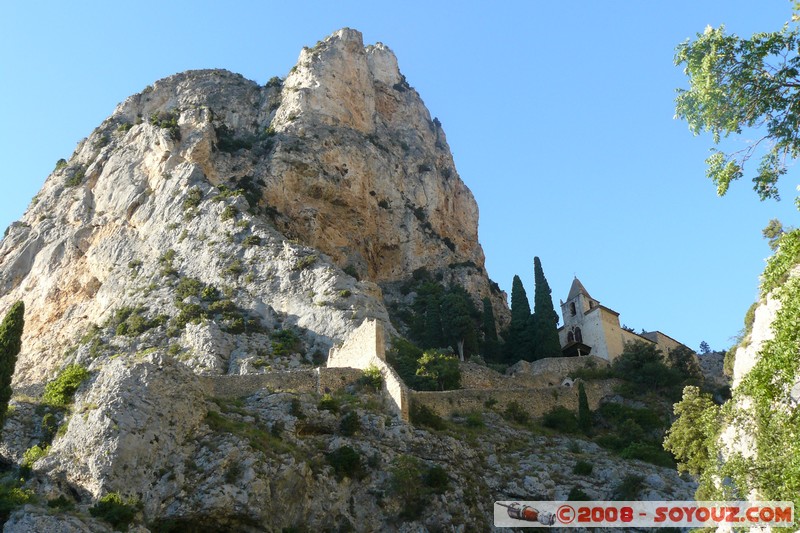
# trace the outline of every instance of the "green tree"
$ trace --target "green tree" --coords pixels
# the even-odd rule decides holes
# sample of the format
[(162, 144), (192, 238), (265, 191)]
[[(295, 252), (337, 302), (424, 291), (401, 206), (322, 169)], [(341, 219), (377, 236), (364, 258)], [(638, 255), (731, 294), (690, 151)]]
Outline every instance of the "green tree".
[(10, 308), (0, 325), (0, 429), (2, 427), (12, 393), (11, 383), (18, 355), (21, 349), (21, 340), (24, 327), (24, 315), (25, 309), (23, 301), (17, 301)]
[(715, 145), (730, 135), (746, 135), (745, 139), (752, 139), (752, 129), (756, 129), (757, 140), (746, 144), (744, 148), (731, 154), (714, 149), (707, 161), (707, 176), (715, 183), (719, 196), (726, 193), (731, 182), (743, 176), (745, 163), (754, 155), (760, 155), (760, 162), (753, 178), (754, 189), (761, 199), (779, 199), (778, 179), (787, 172), (787, 159), (794, 159), (800, 154), (800, 57), (797, 52), (800, 38), (796, 24), (785, 24), (779, 31), (757, 33), (748, 39), (726, 34), (724, 26), (717, 28), (707, 27), (703, 33), (680, 44), (676, 49), (675, 64), (682, 67), (689, 80), (689, 89), (679, 89), (676, 101), (676, 117), (686, 120), (694, 135), (706, 130), (711, 133)]
[(589, 407), (588, 400), (583, 382), (579, 382), (578, 387), (578, 425), (582, 432), (588, 436), (591, 432), (592, 428), (591, 411)]
[(470, 355), (476, 353), (478, 349), (478, 334), (477, 321), (480, 315), (473, 302), (471, 297), (464, 288), (454, 284), (442, 298), (441, 307), (441, 322), (444, 344), (453, 347), (459, 355), (459, 359), (463, 361), (465, 354)]
[(684, 382), (689, 383), (700, 384), (703, 379), (703, 374), (696, 355), (694, 351), (685, 346), (681, 345), (669, 351), (667, 355), (667, 360), (672, 368), (680, 373)]
[(554, 310), (551, 294), (551, 290), (544, 274), (539, 257), (534, 257), (534, 268), (535, 289), (534, 298), (534, 311), (531, 321), (531, 335), (533, 339), (533, 353), (535, 360), (547, 357), (561, 357), (561, 347), (557, 327), (559, 320), (558, 314)]
[(511, 320), (506, 337), (506, 361), (512, 364), (520, 360), (533, 361), (533, 341), (530, 328), (531, 312), (529, 302), (523, 285), (519, 276), (515, 275), (512, 282), (511, 303)]
[(681, 375), (675, 370), (666, 365), (662, 353), (655, 344), (643, 341), (627, 342), (622, 353), (614, 361), (612, 367), (615, 373), (627, 381), (633, 384), (640, 393), (654, 388), (661, 389), (673, 387), (681, 381)]
[(424, 335), (422, 341), (422, 345), (429, 348), (442, 346), (444, 344), (442, 334), (443, 330), (442, 328), (440, 300), (438, 294), (431, 294), (426, 297), (424, 316)]
[(487, 361), (498, 362), (500, 348), (497, 334), (496, 323), (490, 299), (485, 296), (482, 301), (483, 306), (482, 319), (482, 330), (483, 336), (482, 353)]
[(709, 345), (706, 341), (701, 341), (700, 346), (700, 354), (705, 355), (711, 352), (711, 349)]
[(712, 465), (716, 457), (716, 441), (719, 425), (717, 421), (719, 410), (709, 395), (700, 393), (699, 387), (688, 386), (684, 388), (682, 400), (674, 405), (674, 413), (677, 418), (669, 430), (664, 440), (664, 449), (671, 452), (677, 458), (679, 471), (685, 471), (698, 476), (707, 468)]
[(767, 239), (771, 250), (776, 251), (778, 247), (779, 239), (785, 232), (782, 223), (777, 219), (771, 219), (766, 227), (762, 231), (762, 236)]
[(430, 378), (436, 383), (438, 390), (450, 390), (460, 388), (460, 372), (458, 360), (455, 356), (436, 350), (427, 350), (418, 361), (417, 375)]

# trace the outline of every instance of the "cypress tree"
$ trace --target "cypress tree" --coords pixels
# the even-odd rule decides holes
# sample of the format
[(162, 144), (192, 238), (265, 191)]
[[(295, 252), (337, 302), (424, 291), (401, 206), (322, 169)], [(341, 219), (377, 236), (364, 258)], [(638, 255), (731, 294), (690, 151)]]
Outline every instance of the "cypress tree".
[(482, 322), (483, 343), (482, 348), (482, 353), (487, 361), (498, 362), (499, 350), (499, 346), (495, 319), (490, 299), (485, 296), (482, 301), (483, 305)]
[(540, 259), (535, 256), (534, 263), (535, 291), (534, 298), (534, 311), (531, 323), (531, 334), (533, 338), (533, 349), (535, 360), (547, 357), (561, 357), (561, 347), (557, 327), (559, 319), (552, 302), (551, 290), (543, 272)]
[(484, 339), (487, 341), (496, 341), (498, 340), (496, 328), (496, 323), (490, 299), (488, 297), (484, 297), (482, 301), (483, 306), (482, 323), (482, 331), (484, 335)]
[(8, 404), (12, 394), (11, 383), (17, 358), (21, 348), (21, 339), (24, 326), (24, 305), (23, 301), (17, 301), (9, 310), (0, 326), (0, 429), (5, 419)]
[(511, 305), (511, 320), (506, 341), (506, 359), (509, 364), (513, 364), (520, 360), (533, 361), (533, 341), (530, 327), (531, 315), (529, 301), (519, 275), (515, 275), (512, 282)]
[(588, 400), (583, 383), (579, 381), (578, 390), (578, 423), (579, 427), (584, 434), (589, 435), (592, 429), (591, 412), (589, 407)]

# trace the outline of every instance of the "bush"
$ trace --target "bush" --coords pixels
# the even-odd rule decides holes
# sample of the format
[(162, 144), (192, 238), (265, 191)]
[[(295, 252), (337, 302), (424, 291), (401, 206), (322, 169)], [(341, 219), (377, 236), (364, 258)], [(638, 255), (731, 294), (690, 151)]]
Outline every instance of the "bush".
[(428, 427), (437, 430), (442, 430), (446, 428), (446, 424), (443, 418), (441, 417), (425, 405), (418, 405), (412, 403), (409, 414), (411, 423), (415, 425)]
[(48, 500), (47, 505), (49, 508), (64, 511), (69, 511), (74, 509), (74, 503), (62, 495), (56, 498)]
[(84, 366), (73, 364), (64, 368), (55, 379), (51, 381), (45, 386), (45, 390), (43, 398), (46, 404), (58, 407), (63, 407), (71, 404), (75, 393), (82, 383), (90, 377), (88, 370)]
[(51, 413), (46, 413), (43, 417), (41, 423), (42, 437), (43, 443), (50, 444), (54, 438), (58, 429), (58, 424), (55, 416)]
[(123, 530), (127, 530), (128, 526), (132, 523), (137, 511), (138, 503), (135, 499), (125, 500), (117, 493), (112, 492), (100, 499), (94, 506), (88, 510), (91, 515), (107, 522), (116, 528)]
[(435, 465), (430, 467), (424, 477), (424, 482), (426, 487), (430, 488), (433, 493), (441, 494), (447, 491), (449, 487), (449, 477), (446, 470), (441, 465)]
[(361, 377), (359, 380), (360, 383), (376, 391), (380, 390), (383, 382), (383, 377), (379, 368), (373, 364), (364, 369)]
[(42, 449), (39, 445), (34, 445), (34, 446), (25, 451), (23, 455), (23, 459), (20, 465), (24, 468), (30, 468), (35, 462), (44, 457), (48, 454), (50, 450), (49, 445)]
[(313, 254), (312, 255), (308, 255), (301, 258), (296, 261), (293, 267), (293, 270), (297, 271), (306, 269), (312, 265), (318, 260), (318, 256)]
[(567, 433), (574, 433), (579, 431), (578, 421), (574, 413), (568, 409), (562, 406), (557, 406), (543, 416), (542, 424), (546, 427)]
[(466, 417), (466, 426), (474, 428), (481, 428), (485, 426), (482, 413), (478, 411), (473, 411), (468, 413)]
[(339, 402), (329, 394), (324, 394), (318, 405), (318, 410), (325, 410), (329, 411), (333, 413), (338, 413), (339, 407)]
[(328, 462), (333, 468), (336, 476), (338, 480), (342, 480), (345, 476), (353, 479), (358, 479), (363, 476), (363, 469), (361, 463), (360, 454), (355, 450), (349, 446), (343, 446), (325, 455)]
[(416, 375), (430, 380), (436, 385), (436, 389), (440, 391), (458, 389), (460, 386), (460, 369), (458, 359), (453, 355), (447, 354), (437, 350), (427, 350), (418, 361), (418, 367), (416, 371)]
[(244, 239), (242, 244), (245, 246), (256, 246), (260, 245), (262, 242), (262, 238), (256, 235), (249, 235)]
[(615, 501), (631, 501), (636, 500), (644, 484), (644, 479), (642, 476), (631, 474), (627, 474), (617, 486), (614, 491), (612, 498)]
[(587, 495), (583, 490), (576, 486), (573, 486), (568, 495), (567, 500), (570, 501), (590, 501), (593, 499)]
[(577, 475), (591, 475), (593, 468), (593, 464), (583, 460), (579, 460), (576, 464), (573, 469), (573, 473)]
[(344, 416), (341, 420), (339, 426), (341, 434), (345, 436), (351, 436), (357, 433), (361, 428), (361, 423), (359, 418), (356, 412), (352, 411)]
[(15, 478), (10, 480), (4, 480), (0, 485), (0, 523), (4, 523), (13, 510), (27, 503), (32, 499), (34, 494), (32, 490), (23, 488), (19, 486), (20, 481)]
[(271, 334), (273, 355), (278, 356), (286, 356), (300, 351), (302, 347), (301, 341), (298, 335), (293, 330), (287, 329), (280, 330), (276, 330)]
[(520, 424), (528, 424), (530, 421), (530, 416), (516, 401), (511, 401), (503, 412), (503, 417), (507, 420)]
[(237, 209), (231, 205), (227, 205), (223, 210), (221, 214), (221, 221), (229, 220), (235, 218), (238, 213)]
[(178, 141), (181, 139), (181, 134), (178, 122), (180, 114), (177, 109), (168, 112), (164, 111), (157, 113), (153, 113), (150, 117), (150, 124), (168, 130), (168, 133), (171, 139)]
[(633, 442), (620, 452), (620, 456), (627, 459), (636, 459), (660, 466), (670, 468), (674, 468), (676, 464), (673, 456), (659, 445), (655, 444), (640, 442)]

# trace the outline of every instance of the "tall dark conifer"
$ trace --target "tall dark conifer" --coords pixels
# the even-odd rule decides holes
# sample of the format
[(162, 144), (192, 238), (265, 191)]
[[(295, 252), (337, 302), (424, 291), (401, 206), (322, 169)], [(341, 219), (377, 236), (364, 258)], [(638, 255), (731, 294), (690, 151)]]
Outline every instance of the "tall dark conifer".
[(490, 299), (486, 296), (482, 301), (483, 306), (482, 319), (482, 326), (483, 340), (481, 348), (481, 352), (485, 360), (490, 362), (499, 363), (500, 353), (500, 347), (497, 334), (496, 323)]
[(578, 387), (579, 400), (578, 405), (578, 425), (582, 432), (587, 435), (591, 434), (592, 428), (591, 411), (589, 407), (588, 400), (583, 383), (584, 382), (579, 382)]
[(515, 275), (512, 282), (511, 305), (511, 322), (509, 326), (506, 342), (506, 363), (513, 364), (520, 360), (533, 361), (533, 342), (530, 325), (531, 317), (530, 306), (526, 293), (519, 276)]
[(11, 383), (17, 358), (21, 348), (21, 339), (24, 326), (24, 305), (23, 301), (17, 301), (9, 310), (0, 326), (0, 429), (5, 418), (8, 404), (12, 394)]
[(559, 318), (552, 303), (551, 290), (543, 272), (540, 259), (535, 256), (534, 261), (535, 293), (534, 298), (534, 311), (531, 323), (531, 334), (533, 338), (533, 351), (535, 359), (561, 356), (561, 348), (557, 329)]

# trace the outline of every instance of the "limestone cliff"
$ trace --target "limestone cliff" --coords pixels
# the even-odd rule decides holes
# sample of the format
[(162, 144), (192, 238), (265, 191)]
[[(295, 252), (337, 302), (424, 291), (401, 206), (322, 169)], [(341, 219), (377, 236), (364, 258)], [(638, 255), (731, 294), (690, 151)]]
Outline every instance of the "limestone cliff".
[(800, 428), (799, 411), (800, 399), (800, 330), (797, 326), (800, 310), (800, 232), (795, 230), (782, 236), (776, 253), (768, 261), (762, 280), (762, 297), (755, 306), (743, 340), (736, 349), (733, 370), (732, 399), (720, 409), (716, 450), (718, 459), (704, 473), (705, 493), (714, 497), (759, 500), (794, 501), (796, 507), (800, 501), (797, 490), (800, 474), (797, 460), (800, 455), (800, 444), (797, 438)]
[[(79, 145), (73, 157), (57, 167), (20, 222), (12, 224), (0, 248), (0, 313), (19, 297), (25, 300), (31, 314), (16, 384), (39, 382), (61, 363), (60, 353), (91, 324), (102, 324), (117, 307), (146, 302), (151, 314), (175, 314), (158, 259), (173, 249), (176, 274), (235, 288), (237, 303), (267, 323), (280, 322), (278, 314), (315, 334), (315, 348), (325, 351), (366, 315), (387, 319), (376, 283), (391, 291), (391, 282), (404, 281), (418, 268), (441, 272), (445, 282), (458, 281), (478, 299), (490, 295), (501, 323), (508, 315), (505, 297), (485, 275), (483, 253), (477, 238), (478, 206), (458, 176), (440, 124), (431, 118), (417, 93), (407, 84), (390, 49), (380, 44), (364, 48), (359, 31), (343, 29), (303, 53), (284, 83), (276, 77), (263, 87), (223, 70), (193, 71), (168, 77), (123, 102), (106, 121)], [(288, 275), (302, 255), (319, 257), (312, 268)], [(343, 291), (354, 293), (351, 299), (320, 307)], [(233, 276), (224, 274), (231, 265), (242, 267)], [(359, 284), (341, 268), (365, 281)]]

